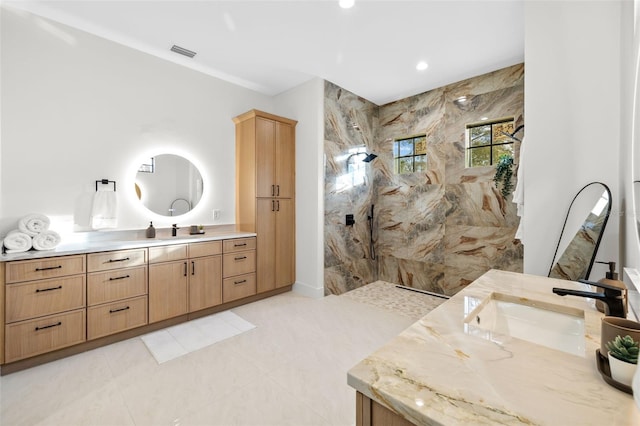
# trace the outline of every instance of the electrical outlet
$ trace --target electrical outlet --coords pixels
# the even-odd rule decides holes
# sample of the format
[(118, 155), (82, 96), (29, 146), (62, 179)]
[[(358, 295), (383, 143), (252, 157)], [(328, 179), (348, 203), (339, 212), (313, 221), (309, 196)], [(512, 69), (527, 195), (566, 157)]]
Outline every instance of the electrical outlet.
[(217, 209), (214, 209), (213, 212), (213, 219), (215, 220), (219, 220), (220, 218), (221, 210)]

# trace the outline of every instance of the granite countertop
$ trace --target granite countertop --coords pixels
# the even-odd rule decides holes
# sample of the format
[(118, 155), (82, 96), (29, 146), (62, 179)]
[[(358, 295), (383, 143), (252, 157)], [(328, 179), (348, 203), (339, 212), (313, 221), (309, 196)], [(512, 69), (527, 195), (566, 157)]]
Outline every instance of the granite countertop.
[(38, 251), (32, 250), (20, 253), (8, 253), (0, 255), (0, 262), (35, 259), (48, 257), (90, 253), (104, 251), (108, 251), (130, 249), (178, 244), (182, 244), (239, 238), (254, 237), (255, 233), (230, 230), (223, 230), (219, 231), (208, 231), (204, 234), (200, 235), (179, 234), (178, 236), (172, 237), (166, 233), (159, 233), (156, 238), (146, 238), (138, 233), (133, 233), (114, 239), (100, 239), (62, 243), (52, 250), (46, 250)]
[[(592, 300), (573, 296), (562, 297), (552, 293), (552, 287), (582, 289), (579, 283), (510, 272), (491, 270), (348, 371), (348, 385), (416, 424), (528, 424), (552, 425), (595, 424), (640, 425), (640, 413), (631, 396), (608, 385), (597, 370), (595, 354), (600, 345), (600, 325), (603, 314), (596, 310)], [(468, 314), (493, 292), (584, 310), (584, 345), (576, 355), (515, 338), (476, 329), (464, 321)]]

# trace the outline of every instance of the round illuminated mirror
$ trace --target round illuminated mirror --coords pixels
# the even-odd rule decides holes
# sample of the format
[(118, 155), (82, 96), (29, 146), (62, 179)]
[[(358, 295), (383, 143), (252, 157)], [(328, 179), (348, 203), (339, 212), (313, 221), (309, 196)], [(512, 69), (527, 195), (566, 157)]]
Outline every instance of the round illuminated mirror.
[(203, 181), (200, 172), (190, 161), (180, 156), (171, 154), (162, 154), (151, 158), (141, 164), (136, 174), (135, 187), (136, 197), (152, 212), (165, 216), (178, 216), (186, 213), (193, 209), (201, 199), (203, 191)]

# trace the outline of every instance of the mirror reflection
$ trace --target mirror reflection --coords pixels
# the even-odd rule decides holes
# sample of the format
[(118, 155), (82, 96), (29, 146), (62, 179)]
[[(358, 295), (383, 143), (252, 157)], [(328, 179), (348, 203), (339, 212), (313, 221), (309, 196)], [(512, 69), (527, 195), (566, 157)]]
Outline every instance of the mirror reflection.
[(203, 191), (203, 181), (200, 172), (190, 161), (180, 156), (172, 154), (162, 154), (154, 157), (140, 165), (136, 175), (135, 186), (136, 197), (141, 201), (146, 208), (155, 213), (165, 216), (179, 216), (192, 210), (201, 199)]
[[(563, 226), (549, 274), (549, 277), (575, 281), (579, 279), (588, 279), (595, 259), (596, 255), (611, 209), (611, 194), (609, 189), (604, 183), (594, 182), (587, 185), (580, 190), (571, 203)], [(557, 256), (559, 252), (563, 253), (558, 257)]]

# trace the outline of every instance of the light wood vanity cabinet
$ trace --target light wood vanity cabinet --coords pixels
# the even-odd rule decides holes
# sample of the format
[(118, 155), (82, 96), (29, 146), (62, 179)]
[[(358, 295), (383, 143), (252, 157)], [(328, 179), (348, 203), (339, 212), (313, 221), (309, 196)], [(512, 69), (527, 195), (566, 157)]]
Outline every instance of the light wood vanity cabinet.
[(296, 121), (260, 111), (252, 110), (235, 118), (236, 130), (236, 224), (241, 231), (255, 232), (257, 236), (257, 292), (261, 293), (292, 285), (295, 281), (295, 131)]
[(10, 262), (6, 263), (5, 282), (5, 317), (4, 362), (11, 362), (86, 341), (86, 294), (85, 255), (79, 255)]
[(150, 248), (150, 279), (149, 322), (155, 322), (222, 304), (222, 241), (212, 241)]
[(248, 297), (257, 293), (256, 276), (256, 248), (257, 242), (255, 237), (225, 241), (223, 261), (223, 281), (222, 286), (223, 302), (225, 303)]
[(87, 339), (91, 340), (148, 324), (147, 303), (148, 284), (147, 273), (147, 248), (87, 254)]
[(134, 336), (155, 328), (151, 324), (170, 319), (179, 322), (234, 306), (271, 295), (257, 296), (257, 282), (256, 271), (258, 242), (256, 237), (241, 238), (102, 252), (28, 260), (0, 262), (0, 297), (0, 363), (3, 375), (8, 365), (16, 371), (23, 365), (30, 366), (119, 340), (120, 336)]

